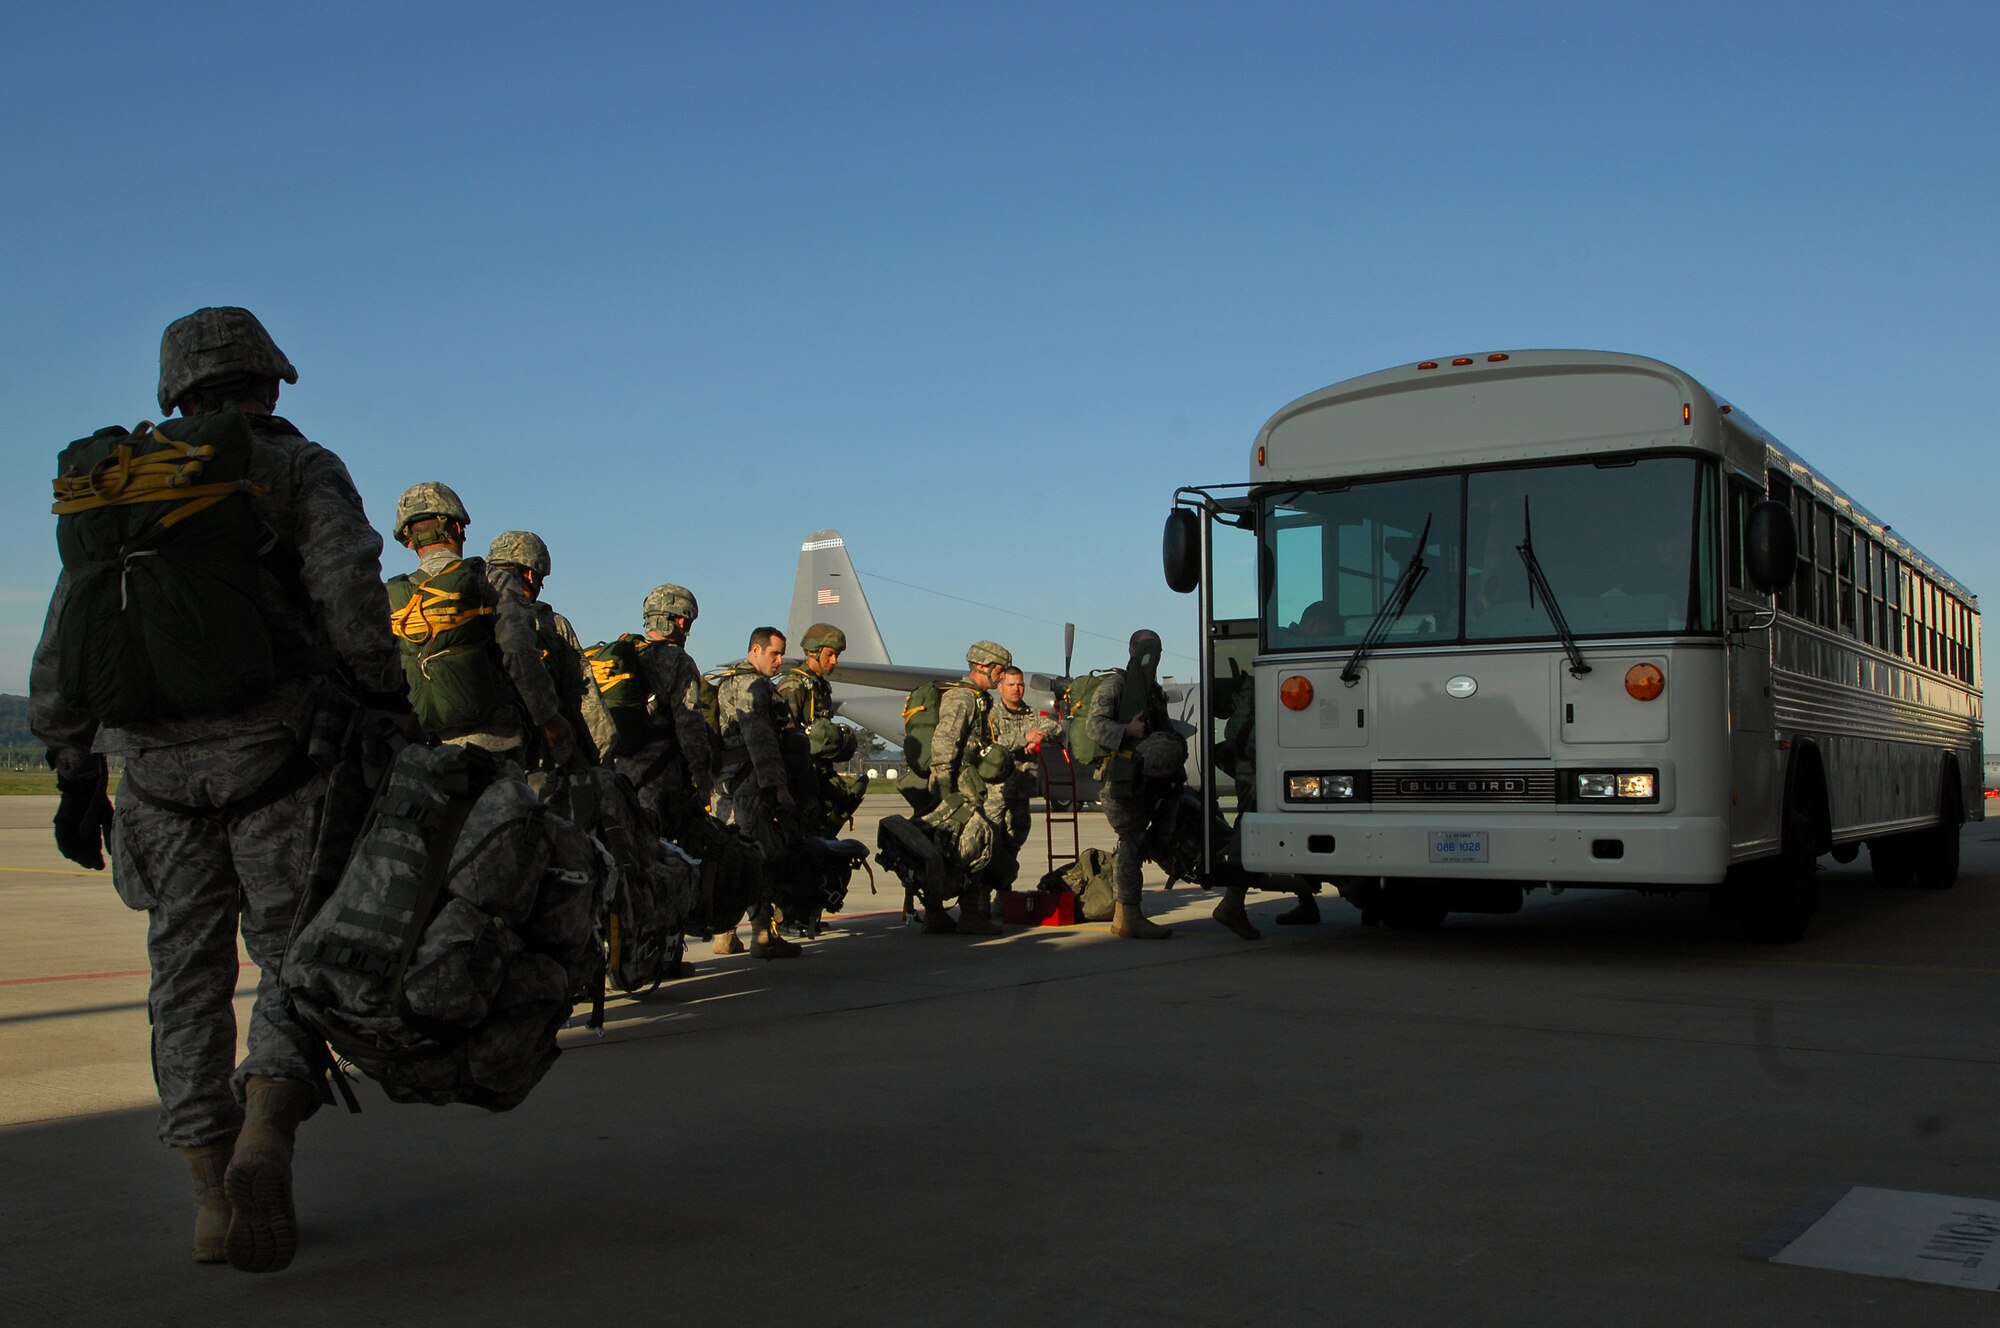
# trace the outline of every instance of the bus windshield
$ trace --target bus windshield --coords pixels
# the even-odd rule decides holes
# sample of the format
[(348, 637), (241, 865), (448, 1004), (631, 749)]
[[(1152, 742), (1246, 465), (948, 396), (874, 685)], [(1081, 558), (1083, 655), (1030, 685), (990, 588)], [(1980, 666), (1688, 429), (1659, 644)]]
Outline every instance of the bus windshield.
[[(1529, 546), (1576, 637), (1715, 632), (1721, 616), (1714, 468), (1698, 458), (1676, 456), (1508, 468), (1409, 478), (1265, 495), (1262, 514), (1265, 578), (1262, 620), (1267, 650), (1352, 648), (1383, 613), (1392, 615), (1379, 636), (1386, 645), (1558, 639), (1550, 608), (1532, 588), (1523, 546)], [(1399, 613), (1391, 599), (1427, 523), (1423, 576)]]

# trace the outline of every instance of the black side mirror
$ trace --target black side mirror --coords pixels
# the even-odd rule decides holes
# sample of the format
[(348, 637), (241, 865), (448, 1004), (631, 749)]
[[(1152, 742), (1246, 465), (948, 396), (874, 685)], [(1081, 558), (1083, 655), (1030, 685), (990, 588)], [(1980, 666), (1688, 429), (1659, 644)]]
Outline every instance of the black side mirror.
[(1797, 537), (1790, 510), (1784, 503), (1766, 498), (1753, 505), (1749, 513), (1745, 549), (1746, 569), (1752, 585), (1762, 593), (1778, 593), (1791, 584), (1797, 553)]
[(1192, 509), (1176, 507), (1167, 517), (1163, 537), (1163, 564), (1167, 586), (1177, 593), (1189, 593), (1199, 585), (1201, 568), (1199, 517)]

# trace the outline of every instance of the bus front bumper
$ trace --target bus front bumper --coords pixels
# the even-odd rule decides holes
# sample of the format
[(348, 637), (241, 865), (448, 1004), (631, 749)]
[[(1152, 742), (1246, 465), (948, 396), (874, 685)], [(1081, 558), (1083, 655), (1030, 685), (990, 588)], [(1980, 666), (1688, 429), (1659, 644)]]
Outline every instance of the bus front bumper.
[(1382, 877), (1540, 882), (1637, 888), (1655, 885), (1705, 887), (1722, 881), (1730, 861), (1728, 820), (1667, 814), (1532, 814), (1488, 808), (1467, 811), (1250, 813), (1243, 821), (1243, 864), (1253, 872), (1295, 874), (1313, 878)]

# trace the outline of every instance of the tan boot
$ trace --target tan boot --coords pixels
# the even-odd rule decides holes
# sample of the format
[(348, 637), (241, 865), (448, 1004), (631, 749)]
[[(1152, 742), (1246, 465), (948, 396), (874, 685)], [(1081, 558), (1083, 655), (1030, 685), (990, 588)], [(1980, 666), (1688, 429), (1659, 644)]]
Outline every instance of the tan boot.
[(296, 1128), (313, 1104), (313, 1088), (305, 1082), (252, 1075), (247, 1079), (245, 1099), (246, 1118), (224, 1175), (224, 1187), (232, 1210), (226, 1240), (227, 1261), (240, 1270), (257, 1272), (282, 1270), (295, 1255), (297, 1237), (292, 1192), (292, 1165)]
[(802, 946), (783, 937), (777, 933), (774, 921), (768, 921), (755, 930), (750, 946), (750, 954), (756, 958), (769, 959), (798, 957), (802, 952)]
[(1248, 919), (1242, 890), (1229, 889), (1225, 891), (1222, 899), (1213, 911), (1212, 918), (1244, 940), (1259, 940), (1262, 934)]
[(1003, 928), (991, 920), (986, 891), (974, 887), (961, 896), (959, 914), (956, 925), (959, 934), (986, 936), (1003, 934)]
[(1140, 905), (1119, 901), (1114, 903), (1114, 914), (1110, 929), (1112, 935), (1121, 937), (1139, 939), (1162, 939), (1172, 936), (1172, 930), (1154, 923), (1144, 916)]
[(227, 1261), (226, 1240), (231, 1214), (230, 1204), (224, 1188), (224, 1176), (232, 1151), (232, 1143), (224, 1142), (219, 1144), (181, 1148), (193, 1176), (196, 1213), (193, 1259), (198, 1263), (221, 1263)]
[(718, 931), (714, 936), (712, 942), (712, 952), (720, 957), (744, 953), (745, 947), (734, 928), (724, 932)]

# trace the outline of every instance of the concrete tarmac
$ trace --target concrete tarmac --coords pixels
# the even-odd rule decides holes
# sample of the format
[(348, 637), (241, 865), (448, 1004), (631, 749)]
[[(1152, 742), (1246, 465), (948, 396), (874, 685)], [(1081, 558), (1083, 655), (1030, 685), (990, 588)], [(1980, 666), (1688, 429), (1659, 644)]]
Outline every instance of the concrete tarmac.
[[(900, 921), (893, 877), (874, 898), (858, 876), (839, 927), (792, 962), (695, 956), (696, 976), (610, 1008), (607, 1034), (564, 1033), (565, 1054), (525, 1104), (507, 1115), (392, 1105), (364, 1083), (362, 1115), (326, 1108), (302, 1129), (297, 1171), (302, 1249), (291, 1269), (263, 1277), (189, 1263), (190, 1192), (182, 1162), (156, 1142), (146, 1040), (144, 918), (121, 907), (107, 880), (61, 862), (46, 834), (53, 798), (0, 799), (0, 1318), (11, 1324), (811, 1324), (1885, 1324), (1990, 1324), (1997, 1305), (1979, 1292), (1770, 1263), (1745, 1251), (1834, 1184), (1999, 1196), (2000, 824), (1966, 826), (1961, 883), (1945, 892), (1875, 888), (1862, 861), (1823, 872), (1820, 915), (1798, 946), (1752, 947), (1699, 900), (1540, 891), (1517, 917), (1456, 917), (1431, 934), (1362, 928), (1354, 909), (1327, 896), (1318, 927), (1272, 927), (1289, 896), (1252, 896), (1264, 940), (1243, 943), (1208, 918), (1214, 894), (1150, 889), (1146, 908), (1177, 928), (1169, 942), (1118, 941), (1101, 926), (1009, 929), (1001, 938), (924, 937)], [(857, 833), (867, 841), (890, 800), (875, 798)], [(1109, 843), (1100, 816), (1085, 814), (1086, 843)]]

